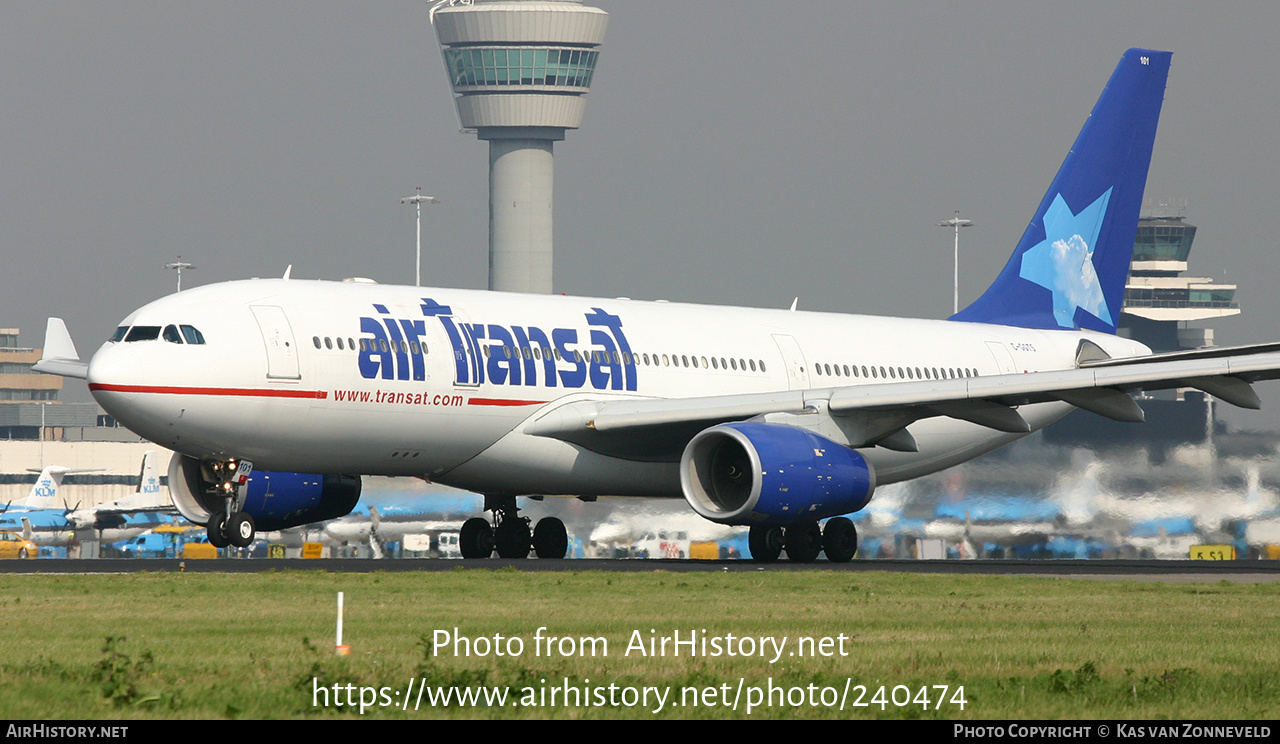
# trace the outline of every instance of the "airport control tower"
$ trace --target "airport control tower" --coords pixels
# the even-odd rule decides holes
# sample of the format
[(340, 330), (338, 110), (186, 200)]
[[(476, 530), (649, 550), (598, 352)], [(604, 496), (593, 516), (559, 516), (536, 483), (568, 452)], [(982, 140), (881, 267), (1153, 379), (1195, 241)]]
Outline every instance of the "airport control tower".
[(607, 13), (574, 0), (442, 0), (432, 8), (431, 21), (439, 39), (463, 130), (471, 130), (490, 146), (490, 289), (515, 292), (552, 293), (554, 142), (564, 139), (566, 130), (579, 128), (607, 22)]

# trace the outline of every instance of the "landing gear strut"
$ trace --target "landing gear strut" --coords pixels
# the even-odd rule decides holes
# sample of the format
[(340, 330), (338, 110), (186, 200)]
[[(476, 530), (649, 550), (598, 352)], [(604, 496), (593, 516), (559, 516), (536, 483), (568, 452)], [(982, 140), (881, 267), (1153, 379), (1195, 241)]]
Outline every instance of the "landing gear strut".
[(243, 504), (238, 488), (247, 481), (252, 469), (252, 462), (245, 460), (231, 461), (208, 461), (203, 464), (205, 480), (214, 484), (214, 492), (223, 499), (223, 509), (214, 511), (206, 525), (209, 543), (218, 549), (229, 545), (241, 548), (250, 547), (256, 534), (256, 526), (251, 515), (239, 509)]
[(463, 525), (459, 538), (461, 552), (464, 559), (489, 558), (496, 548), (499, 557), (510, 559), (526, 559), (532, 549), (539, 558), (564, 558), (567, 553), (567, 532), (562, 521), (553, 517), (542, 518), (531, 532), (529, 519), (519, 515), (515, 496), (485, 496), (485, 510), (493, 512), (493, 527), (487, 519), (478, 517), (467, 520)]

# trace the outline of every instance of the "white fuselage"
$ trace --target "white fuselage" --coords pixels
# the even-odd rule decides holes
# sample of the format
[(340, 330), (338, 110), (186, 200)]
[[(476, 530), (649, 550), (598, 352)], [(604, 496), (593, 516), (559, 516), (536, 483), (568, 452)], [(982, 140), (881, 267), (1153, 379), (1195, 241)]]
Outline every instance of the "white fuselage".
[[(92, 357), (87, 377), (96, 400), (119, 421), (149, 440), (190, 456), (248, 458), (258, 470), (416, 476), (485, 493), (595, 495), (680, 496), (678, 462), (670, 458), (622, 460), (556, 439), (521, 432), (529, 422), (564, 403), (625, 398), (682, 398), (1070, 369), (1083, 337), (1117, 357), (1150, 353), (1136, 341), (1085, 331), (1046, 331), (973, 323), (669, 303), (297, 280), (250, 280), (207, 286), (162, 298), (136, 311), (122, 325), (130, 327), (194, 327), (204, 343), (145, 340), (108, 342)], [(862, 448), (881, 484), (917, 477), (970, 459), (1019, 437), (942, 416), (910, 424), (919, 452)], [(1071, 411), (1065, 403), (1043, 403), (1018, 409), (1035, 430)]]

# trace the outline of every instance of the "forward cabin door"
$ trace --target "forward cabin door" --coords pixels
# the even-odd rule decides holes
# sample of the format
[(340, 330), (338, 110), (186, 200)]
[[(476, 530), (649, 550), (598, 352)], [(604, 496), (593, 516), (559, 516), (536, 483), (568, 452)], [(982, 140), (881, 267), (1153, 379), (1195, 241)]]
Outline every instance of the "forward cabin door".
[(267, 355), (267, 379), (300, 380), (300, 375), (297, 348), (292, 329), (281, 307), (275, 306), (250, 306), (261, 331)]

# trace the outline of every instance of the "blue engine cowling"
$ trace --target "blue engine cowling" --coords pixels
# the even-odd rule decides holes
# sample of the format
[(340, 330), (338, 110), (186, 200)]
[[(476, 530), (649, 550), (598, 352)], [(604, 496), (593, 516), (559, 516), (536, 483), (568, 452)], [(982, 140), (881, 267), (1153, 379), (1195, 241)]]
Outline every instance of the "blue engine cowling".
[(696, 512), (711, 521), (732, 525), (788, 525), (860, 511), (870, 501), (875, 487), (874, 469), (860, 454), (847, 447), (800, 428), (788, 425), (742, 422), (714, 426), (699, 433), (688, 443), (681, 461), (681, 483), (684, 496)]
[[(358, 476), (305, 474), (281, 472), (253, 471), (244, 489), (241, 509), (252, 516), (257, 530), (272, 531), (345, 516), (355, 508), (361, 492), (361, 480)], [(211, 492), (212, 483), (203, 477), (200, 460), (175, 453), (169, 467), (169, 490), (176, 508), (188, 520), (197, 524), (206, 524), (214, 512), (224, 509), (221, 495)]]

